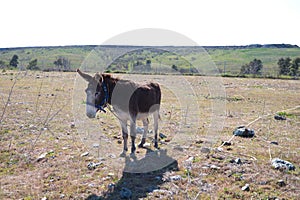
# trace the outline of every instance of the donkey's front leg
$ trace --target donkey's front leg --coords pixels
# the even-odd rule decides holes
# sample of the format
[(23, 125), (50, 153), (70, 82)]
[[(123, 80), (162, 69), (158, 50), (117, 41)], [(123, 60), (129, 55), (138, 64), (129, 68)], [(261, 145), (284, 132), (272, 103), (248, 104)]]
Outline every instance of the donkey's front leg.
[(144, 118), (146, 119), (143, 119), (143, 124), (144, 130), (141, 142), (138, 146), (139, 148), (143, 148), (143, 146), (145, 143), (148, 131), (148, 126), (149, 122), (148, 118)]
[(135, 120), (131, 120), (130, 123), (130, 132), (132, 144), (131, 151), (132, 154), (134, 154), (136, 149), (135, 145), (136, 131), (136, 122)]
[(124, 153), (128, 150), (127, 146), (128, 136), (127, 123), (126, 119), (125, 121), (121, 121), (120, 119), (120, 122), (122, 130), (122, 135), (124, 144), (123, 153)]

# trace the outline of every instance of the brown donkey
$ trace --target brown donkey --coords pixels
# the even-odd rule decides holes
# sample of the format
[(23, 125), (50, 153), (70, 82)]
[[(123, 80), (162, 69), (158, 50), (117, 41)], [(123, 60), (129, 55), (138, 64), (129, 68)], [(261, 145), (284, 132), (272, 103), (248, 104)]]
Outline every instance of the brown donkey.
[(86, 99), (86, 115), (90, 118), (94, 118), (99, 110), (105, 112), (104, 108), (109, 104), (112, 105), (114, 112), (120, 123), (122, 130), (122, 134), (124, 142), (124, 149), (123, 153), (128, 150), (127, 145), (128, 136), (127, 123), (129, 120), (130, 124), (130, 134), (132, 142), (131, 153), (135, 153), (136, 124), (136, 120), (142, 120), (144, 128), (144, 130), (141, 142), (138, 146), (142, 148), (145, 142), (149, 123), (148, 116), (153, 113), (154, 123), (154, 130), (155, 136), (154, 144), (155, 148), (158, 148), (158, 137), (157, 139), (159, 113), (161, 98), (161, 92), (159, 84), (151, 82), (144, 84), (140, 84), (129, 80), (125, 80), (112, 77), (110, 74), (102, 74), (96, 73), (94, 77), (82, 72), (78, 68), (77, 70), (78, 74), (88, 82), (88, 86), (85, 91), (87, 96)]

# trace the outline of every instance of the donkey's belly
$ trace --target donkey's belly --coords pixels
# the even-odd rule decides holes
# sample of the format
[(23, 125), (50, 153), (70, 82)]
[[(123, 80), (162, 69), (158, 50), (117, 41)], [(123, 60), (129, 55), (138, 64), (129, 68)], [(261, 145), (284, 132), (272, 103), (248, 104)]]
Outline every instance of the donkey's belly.
[[(131, 120), (131, 117), (128, 111), (122, 111), (124, 110), (117, 108), (119, 107), (114, 107), (114, 110), (116, 114), (119, 119), (120, 120), (124, 121)], [(136, 120), (142, 120), (147, 118), (151, 113), (138, 113), (136, 117)]]
[(141, 120), (146, 119), (149, 115), (151, 113), (138, 113), (137, 118), (137, 120)]

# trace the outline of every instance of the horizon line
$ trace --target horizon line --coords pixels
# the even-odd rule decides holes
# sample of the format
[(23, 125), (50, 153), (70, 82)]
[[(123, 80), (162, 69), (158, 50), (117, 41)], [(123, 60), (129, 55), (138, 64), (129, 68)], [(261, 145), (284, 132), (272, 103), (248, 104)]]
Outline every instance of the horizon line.
[(212, 48), (239, 48), (237, 47), (244, 48), (262, 48), (266, 47), (289, 48), (299, 48), (299, 46), (295, 44), (279, 43), (271, 43), (269, 44), (258, 44), (238, 45), (202, 45), (204, 46), (198, 45), (133, 45), (127, 44), (129, 45), (123, 44), (119, 44), (121, 45), (115, 44), (109, 44), (95, 45), (97, 44), (75, 45), (49, 45), (41, 46), (43, 45), (31, 46), (27, 46), (7, 47), (0, 47), (0, 50), (11, 50), (16, 49), (37, 48), (57, 48), (86, 47), (137, 47), (185, 47)]

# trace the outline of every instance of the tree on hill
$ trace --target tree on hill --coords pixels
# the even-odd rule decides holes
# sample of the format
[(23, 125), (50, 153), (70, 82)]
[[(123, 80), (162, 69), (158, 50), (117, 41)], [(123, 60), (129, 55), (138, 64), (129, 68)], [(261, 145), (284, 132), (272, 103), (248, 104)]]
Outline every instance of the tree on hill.
[(280, 58), (277, 63), (279, 67), (279, 74), (282, 75), (288, 75), (290, 71), (291, 62), (291, 58), (287, 57), (288, 58)]
[(35, 60), (30, 61), (27, 67), (28, 70), (40, 70), (40, 69), (37, 65), (37, 59), (33, 59)]
[(16, 55), (13, 55), (12, 59), (10, 61), (9, 65), (16, 68), (18, 65), (19, 64), (18, 59), (18, 55), (14, 54)]
[(174, 64), (173, 63), (172, 68), (173, 70), (178, 71), (178, 67)]
[(3, 68), (5, 68), (5, 62), (1, 60), (0, 61), (0, 69)]
[(151, 70), (151, 60), (147, 59), (149, 60), (146, 60), (146, 67), (145, 65), (146, 69), (147, 70)]
[(242, 66), (241, 69), (241, 74), (253, 74), (258, 75), (256, 74), (261, 74), (261, 71), (263, 67), (262, 61), (258, 59), (255, 59), (249, 63)]
[(298, 57), (293, 60), (291, 65), (290, 66), (289, 71), (289, 75), (292, 76), (296, 76), (298, 73), (300, 62), (300, 57)]
[(71, 69), (71, 62), (66, 58), (60, 56), (56, 61), (55, 60), (53, 64), (58, 68), (56, 69), (60, 70), (67, 71)]

